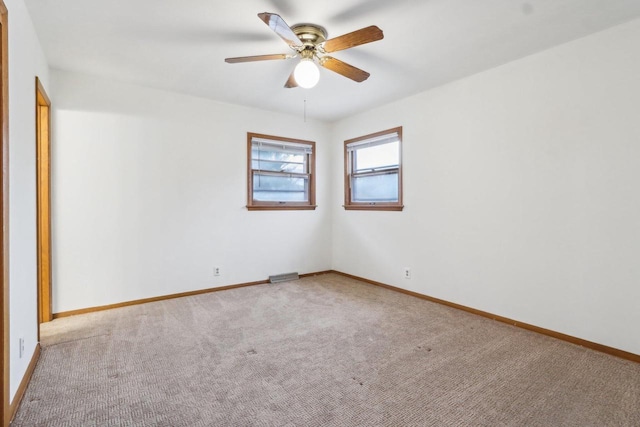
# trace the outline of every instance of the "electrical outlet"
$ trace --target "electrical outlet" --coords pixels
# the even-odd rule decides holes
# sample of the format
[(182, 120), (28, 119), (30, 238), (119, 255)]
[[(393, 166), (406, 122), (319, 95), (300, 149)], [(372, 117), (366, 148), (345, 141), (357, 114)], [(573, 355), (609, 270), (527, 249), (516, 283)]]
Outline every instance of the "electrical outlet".
[(214, 276), (220, 276), (221, 272), (220, 274), (220, 267), (214, 267)]
[(404, 278), (407, 279), (411, 279), (411, 269), (407, 267), (405, 267), (404, 270)]
[(24, 354), (24, 338), (20, 337), (19, 340), (19, 358), (22, 358)]

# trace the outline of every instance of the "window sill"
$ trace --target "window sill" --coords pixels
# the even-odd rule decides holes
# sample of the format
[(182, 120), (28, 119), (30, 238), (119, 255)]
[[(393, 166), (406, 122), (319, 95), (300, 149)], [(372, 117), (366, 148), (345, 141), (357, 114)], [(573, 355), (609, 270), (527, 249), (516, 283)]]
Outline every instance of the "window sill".
[(255, 205), (249, 206), (248, 204), (246, 207), (248, 211), (281, 210), (315, 210), (318, 205)]
[(362, 204), (360, 205), (343, 205), (345, 210), (360, 210), (383, 211), (402, 211), (405, 205), (386, 205), (378, 204), (380, 205), (374, 204)]

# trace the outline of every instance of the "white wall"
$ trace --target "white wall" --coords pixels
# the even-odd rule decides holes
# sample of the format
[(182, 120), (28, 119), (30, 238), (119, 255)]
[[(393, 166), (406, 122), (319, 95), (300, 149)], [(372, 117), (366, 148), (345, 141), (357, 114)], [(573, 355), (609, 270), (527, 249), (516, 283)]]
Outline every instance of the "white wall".
[[(303, 118), (262, 111), (55, 70), (51, 72), (53, 97), (53, 227), (53, 311), (59, 312), (169, 294), (266, 279), (269, 275), (294, 271), (306, 273), (330, 269), (329, 151), (326, 126)], [(317, 209), (313, 211), (246, 211), (247, 131), (317, 141)], [(213, 266), (221, 266), (221, 277), (213, 277)]]
[[(345, 211), (341, 208), (343, 193), (341, 178), (333, 182), (333, 269), (346, 272), (632, 352), (640, 355), (640, 261), (640, 48), (640, 19), (336, 123), (333, 130), (332, 168), (334, 177), (343, 175), (342, 140), (401, 125), (404, 131), (405, 210), (401, 213)], [(413, 279), (402, 279), (402, 267), (412, 267)]]
[[(46, 90), (48, 86), (48, 66), (23, 0), (4, 0), (8, 10), (9, 50), (9, 169), (10, 201), (9, 218), (10, 260), (9, 265), (10, 281), (10, 395), (12, 400), (25, 373), (37, 343), (37, 261), (36, 250), (35, 113), (35, 77), (39, 76)], [(25, 339), (25, 354), (20, 359), (18, 342), (21, 337)]]
[[(60, 71), (52, 71), (53, 119), (53, 170), (54, 312), (58, 312), (192, 290), (265, 279), (268, 275), (287, 271), (312, 272), (332, 268), (639, 354), (639, 310), (640, 196), (639, 140), (640, 56), (636, 47), (640, 37), (640, 21), (635, 21), (330, 125), (316, 122), (303, 123), (301, 118), (224, 104)], [(246, 131), (316, 140), (318, 149), (318, 211), (246, 212)], [(404, 129), (405, 210), (401, 212), (343, 211), (342, 140), (401, 125)], [(412, 267), (412, 280), (402, 279), (403, 267)], [(212, 268), (220, 265), (223, 275), (214, 279)]]

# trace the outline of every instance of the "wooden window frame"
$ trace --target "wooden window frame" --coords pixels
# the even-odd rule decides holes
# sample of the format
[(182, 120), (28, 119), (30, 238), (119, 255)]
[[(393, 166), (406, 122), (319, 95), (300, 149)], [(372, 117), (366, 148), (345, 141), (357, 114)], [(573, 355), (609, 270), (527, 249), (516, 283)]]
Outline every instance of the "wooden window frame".
[[(315, 210), (316, 206), (315, 187), (315, 170), (316, 149), (314, 141), (311, 141), (247, 132), (247, 210)], [(273, 201), (262, 201), (254, 200), (253, 195), (253, 176), (255, 171), (252, 166), (252, 142), (254, 138), (270, 140), (285, 143), (291, 143), (309, 145), (312, 153), (307, 155), (307, 170), (309, 190), (308, 191), (309, 200), (304, 202)]]
[[(343, 206), (345, 210), (361, 210), (384, 211), (402, 211), (404, 207), (403, 202), (402, 144), (403, 140), (402, 133), (402, 126), (366, 135), (344, 141), (344, 190), (345, 200)], [(348, 146), (354, 143), (383, 136), (389, 134), (397, 133), (399, 140), (399, 158), (397, 170), (398, 172), (398, 200), (395, 202), (353, 202), (351, 199), (351, 172), (354, 168), (354, 158), (348, 150)], [(389, 169), (384, 171), (375, 171), (366, 173), (371, 176), (384, 173), (389, 173)]]

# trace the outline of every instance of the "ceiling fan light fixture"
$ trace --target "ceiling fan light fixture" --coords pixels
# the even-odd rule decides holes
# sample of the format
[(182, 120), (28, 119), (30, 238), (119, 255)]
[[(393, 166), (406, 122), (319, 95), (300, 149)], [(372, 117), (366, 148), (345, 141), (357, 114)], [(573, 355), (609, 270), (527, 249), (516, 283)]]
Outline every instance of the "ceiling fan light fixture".
[(319, 70), (312, 58), (302, 58), (296, 66), (294, 70), (294, 78), (299, 87), (307, 89), (312, 88), (318, 83), (320, 75)]

